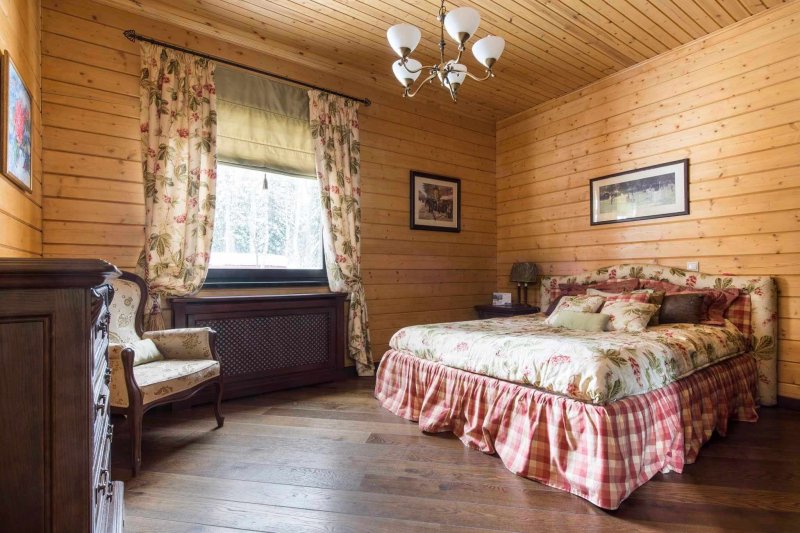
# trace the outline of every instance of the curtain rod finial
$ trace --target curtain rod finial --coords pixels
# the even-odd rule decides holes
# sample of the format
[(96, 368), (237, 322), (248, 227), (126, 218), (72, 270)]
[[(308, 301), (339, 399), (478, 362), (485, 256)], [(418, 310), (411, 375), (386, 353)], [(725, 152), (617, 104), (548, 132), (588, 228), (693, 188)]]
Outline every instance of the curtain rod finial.
[(363, 102), (365, 107), (368, 107), (372, 105), (372, 101), (368, 98), (364, 98)]
[(135, 30), (130, 29), (128, 30), (123, 31), (123, 35), (129, 40), (132, 42), (136, 42), (136, 34)]

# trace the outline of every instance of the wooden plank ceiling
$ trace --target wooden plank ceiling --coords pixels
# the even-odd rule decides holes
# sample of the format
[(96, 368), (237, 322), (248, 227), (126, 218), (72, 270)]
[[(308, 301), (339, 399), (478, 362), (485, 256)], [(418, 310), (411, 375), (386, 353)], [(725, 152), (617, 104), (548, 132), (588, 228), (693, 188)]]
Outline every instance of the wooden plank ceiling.
[[(479, 9), (482, 19), (477, 38), (493, 33), (507, 39), (506, 51), (496, 67), (497, 78), (480, 84), (468, 79), (459, 93), (463, 108), (471, 101), (481, 105), (474, 110), (485, 119), (500, 119), (585, 86), (597, 80), (781, 3), (781, 0), (460, 0), (446, 3), (448, 10), (467, 5)], [(209, 35), (357, 81), (368, 98), (370, 90), (402, 92), (391, 72), (391, 63), (396, 59), (385, 38), (386, 28), (400, 22), (410, 22), (422, 30), (423, 38), (413, 57), (429, 65), (438, 58), (438, 0), (169, 0), (98, 0), (105, 4), (170, 21), (201, 34)], [(449, 101), (445, 90), (431, 86), (423, 91), (438, 92), (442, 103)], [(478, 63), (469, 55), (466, 62), (474, 73), (480, 73)], [(454, 55), (455, 46), (448, 40), (448, 53)], [(135, 28), (145, 35), (146, 28)]]

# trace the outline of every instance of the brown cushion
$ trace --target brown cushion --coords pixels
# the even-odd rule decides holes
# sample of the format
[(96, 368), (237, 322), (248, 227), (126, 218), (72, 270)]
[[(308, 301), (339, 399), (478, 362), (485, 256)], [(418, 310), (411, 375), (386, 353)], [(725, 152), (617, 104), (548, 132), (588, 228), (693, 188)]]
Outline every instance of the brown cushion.
[(695, 324), (700, 323), (703, 317), (704, 295), (700, 293), (679, 293), (675, 294), (668, 294), (664, 297), (659, 316), (659, 324), (680, 323), (688, 323)]

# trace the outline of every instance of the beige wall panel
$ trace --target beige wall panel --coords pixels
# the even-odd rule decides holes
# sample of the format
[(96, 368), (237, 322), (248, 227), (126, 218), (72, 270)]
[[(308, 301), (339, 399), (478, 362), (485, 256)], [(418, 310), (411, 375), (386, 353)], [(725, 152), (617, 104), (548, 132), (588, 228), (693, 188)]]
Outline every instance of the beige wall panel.
[[(499, 122), (497, 134), (497, 181), (498, 287), (512, 290), (506, 274), (515, 260), (535, 260), (547, 274), (571, 274), (619, 262), (643, 262), (685, 267), (686, 261), (699, 260), (701, 272), (775, 276), (779, 289), (779, 377), (781, 395), (800, 398), (800, 175), (797, 156), (800, 149), (800, 35), (797, 31), (800, 1), (773, 11), (767, 11), (709, 36), (600, 81), (584, 89)], [(690, 159), (690, 216), (598, 226), (589, 224), (589, 179), (686, 157)]]
[[(390, 335), (380, 330), (429, 321), (449, 321), (475, 317), (473, 305), (487, 302), (496, 284), (495, 145), (493, 124), (458, 115), (457, 108), (441, 116), (438, 106), (381, 92), (367, 95), (375, 104), (360, 109), (361, 124), (363, 209), (362, 246), (364, 277), (376, 347), (374, 358), (380, 358)], [(312, 82), (360, 94), (364, 86), (266, 55), (185, 31), (180, 28), (83, 0), (45, 0), (43, 8), (43, 88), (45, 141), (44, 160), (44, 255), (51, 257), (103, 257), (128, 270), (134, 267), (143, 238), (144, 215), (140, 160), (138, 108), (138, 47), (122, 38), (121, 31), (131, 27), (152, 36)], [(409, 172), (413, 169), (462, 178), (462, 232), (458, 234), (409, 230)], [(274, 292), (298, 292), (292, 288)]]
[(32, 118), (32, 192), (25, 191), (0, 173), (0, 257), (36, 257), (42, 254), (42, 166), (41, 57), (41, 8), (39, 0), (7, 0), (0, 3), (0, 53), (7, 50), (32, 96), (33, 101)]

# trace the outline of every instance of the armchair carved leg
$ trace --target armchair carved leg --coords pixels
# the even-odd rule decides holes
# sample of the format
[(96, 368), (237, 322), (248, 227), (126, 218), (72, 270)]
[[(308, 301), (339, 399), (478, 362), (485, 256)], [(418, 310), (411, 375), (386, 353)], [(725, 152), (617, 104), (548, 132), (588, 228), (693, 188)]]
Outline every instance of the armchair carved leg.
[(141, 446), (143, 413), (141, 407), (135, 406), (129, 409), (128, 421), (130, 426), (130, 438), (131, 464), (132, 476), (136, 477), (140, 471), (141, 463)]
[(216, 395), (216, 400), (214, 404), (214, 412), (217, 423), (217, 428), (221, 428), (224, 424), (224, 417), (221, 413), (221, 404), (223, 392), (223, 384), (222, 380), (220, 376), (215, 383)]

